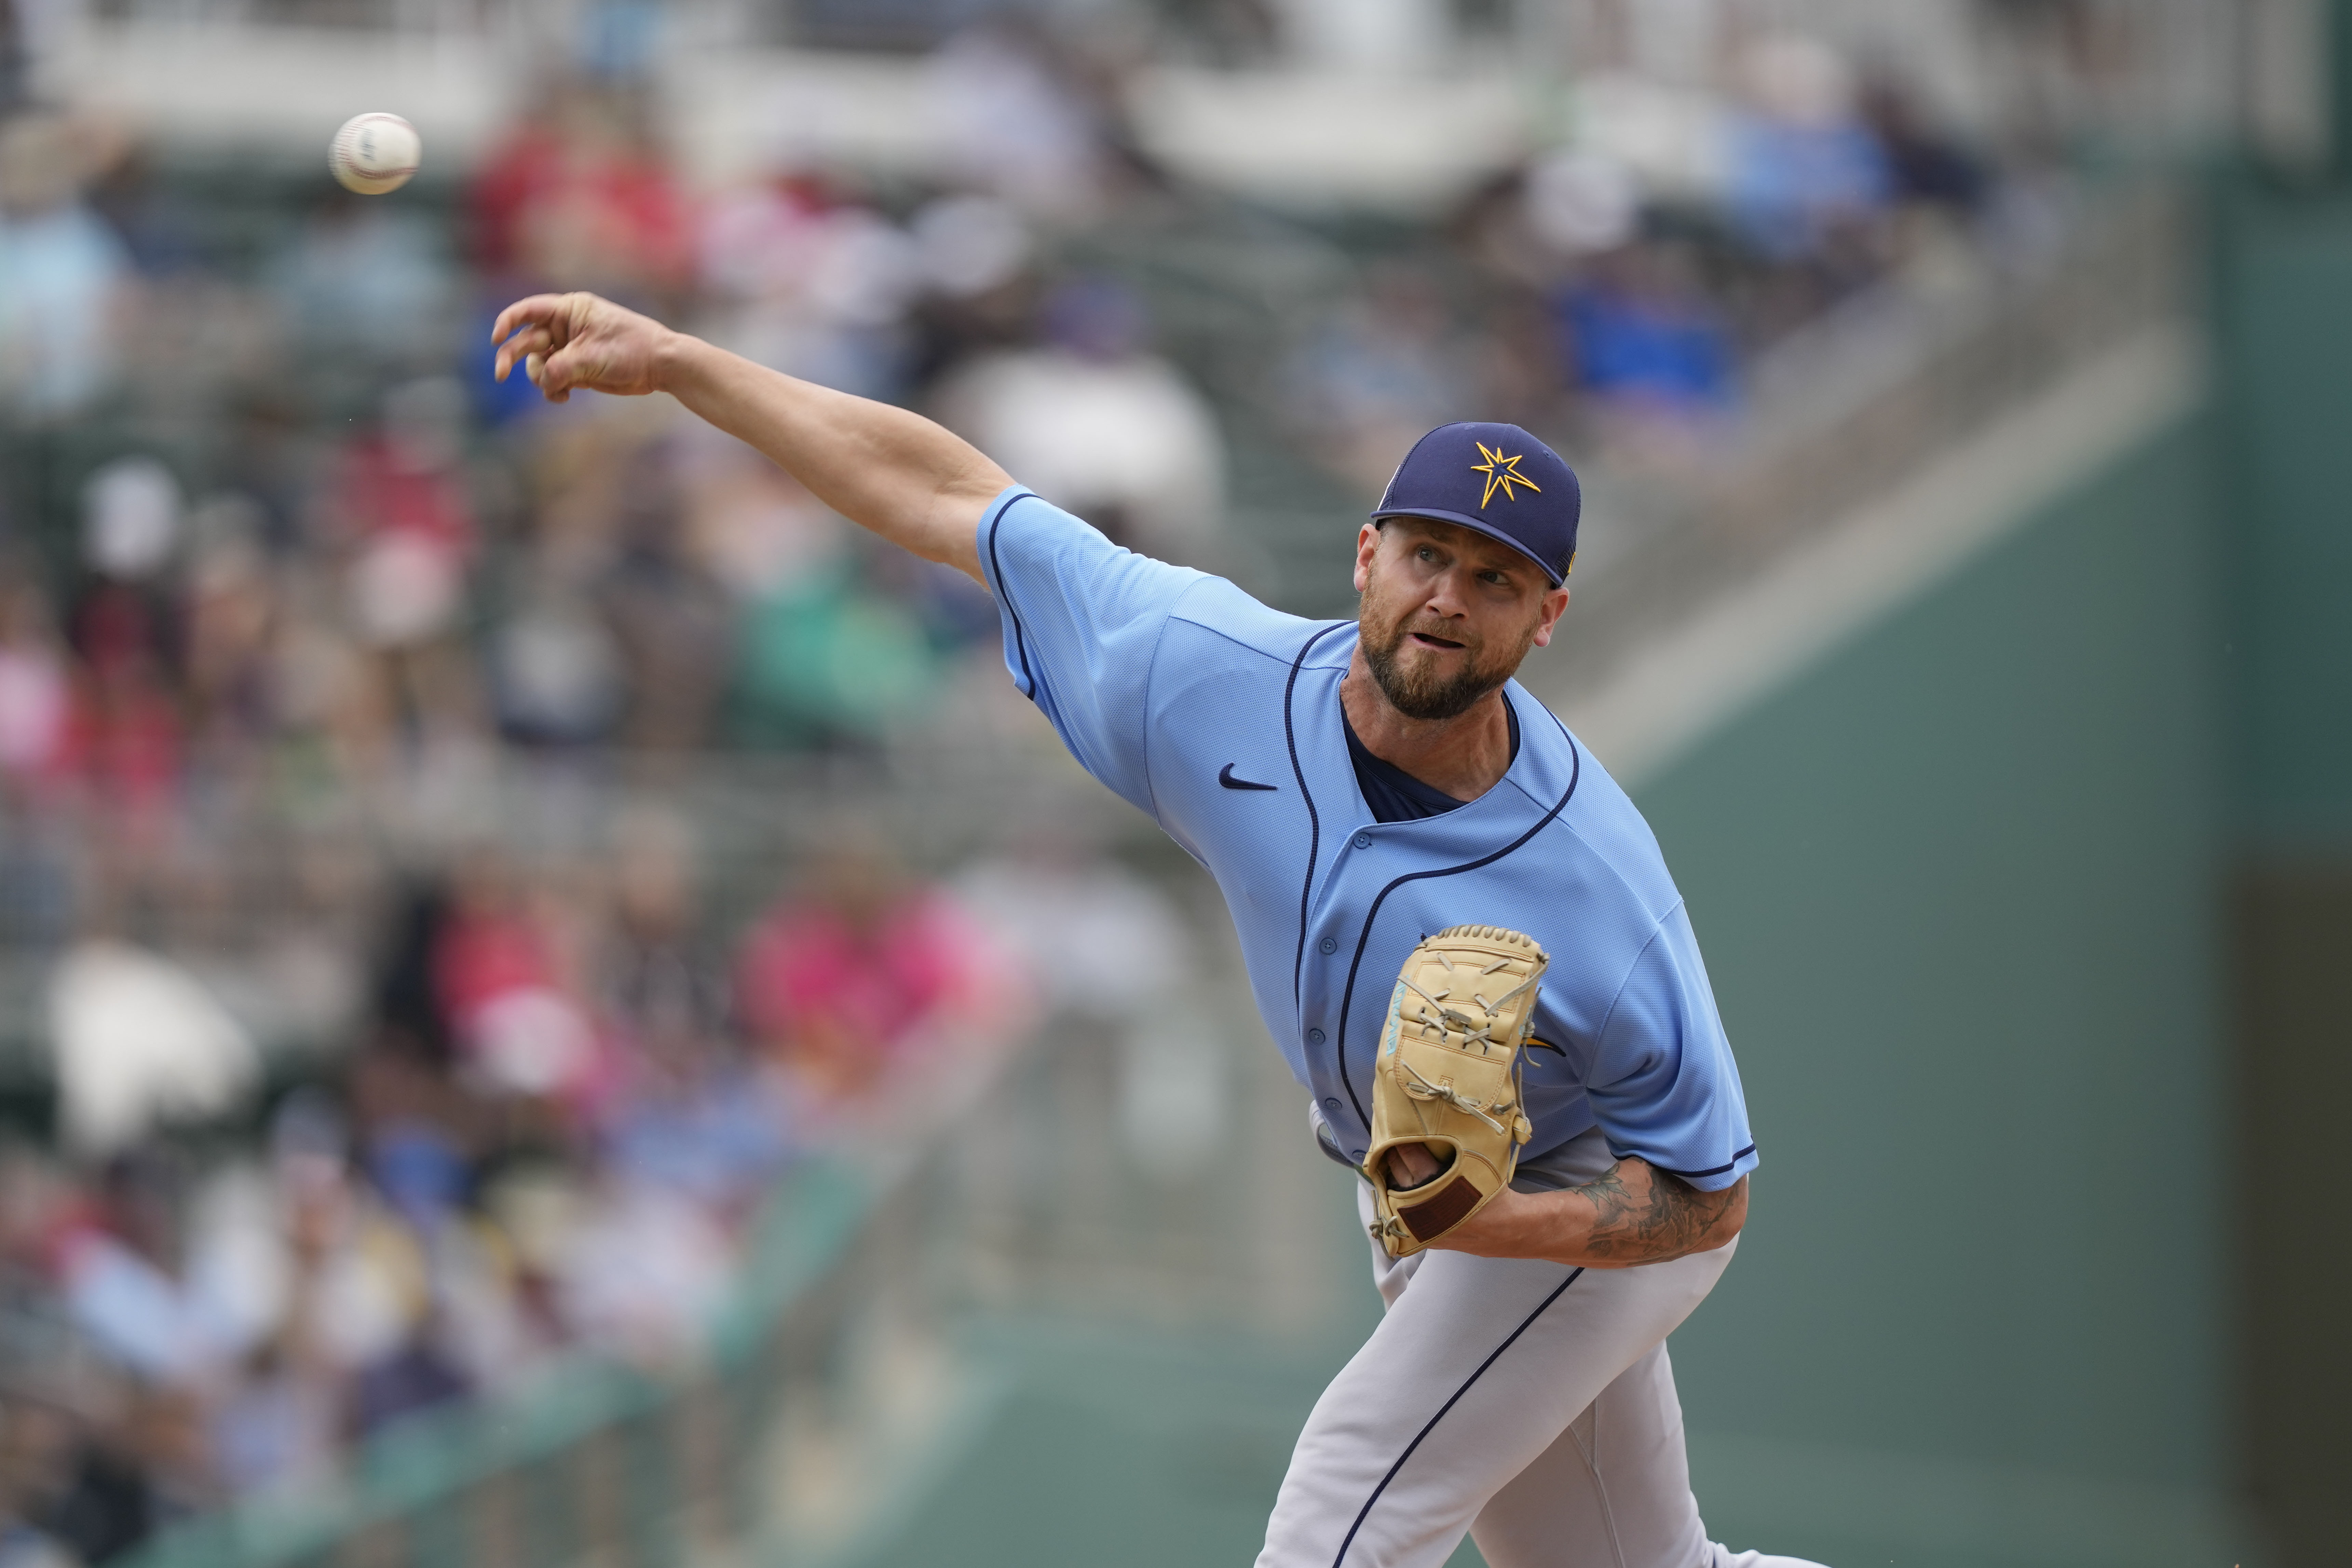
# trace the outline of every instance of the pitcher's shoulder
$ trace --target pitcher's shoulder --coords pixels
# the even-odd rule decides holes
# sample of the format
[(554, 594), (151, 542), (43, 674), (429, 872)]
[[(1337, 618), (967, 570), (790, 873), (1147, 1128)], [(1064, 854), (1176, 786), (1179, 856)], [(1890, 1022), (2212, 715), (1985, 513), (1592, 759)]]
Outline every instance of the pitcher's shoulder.
[(1539, 722), (1546, 781), (1573, 779), (1573, 788), (1556, 817), (1553, 827), (1569, 841), (1562, 848), (1601, 866), (1652, 919), (1661, 918), (1681, 900), (1657, 839), (1641, 809), (1597, 756), (1550, 710), (1528, 698), (1527, 706), (1542, 716)]
[(1353, 623), (1313, 620), (1269, 607), (1224, 577), (1206, 577), (1193, 584), (1173, 608), (1171, 619), (1287, 666), (1302, 662), (1307, 668), (1346, 668), (1355, 642)]

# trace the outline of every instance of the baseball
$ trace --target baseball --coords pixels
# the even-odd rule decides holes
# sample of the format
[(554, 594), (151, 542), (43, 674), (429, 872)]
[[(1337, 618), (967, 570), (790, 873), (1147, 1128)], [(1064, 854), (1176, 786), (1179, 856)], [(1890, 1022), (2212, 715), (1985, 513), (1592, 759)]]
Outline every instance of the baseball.
[(347, 188), (361, 195), (383, 195), (401, 187), (415, 174), (421, 157), (421, 142), (413, 125), (399, 116), (381, 111), (359, 114), (344, 123), (331, 142), (330, 167), (337, 180)]

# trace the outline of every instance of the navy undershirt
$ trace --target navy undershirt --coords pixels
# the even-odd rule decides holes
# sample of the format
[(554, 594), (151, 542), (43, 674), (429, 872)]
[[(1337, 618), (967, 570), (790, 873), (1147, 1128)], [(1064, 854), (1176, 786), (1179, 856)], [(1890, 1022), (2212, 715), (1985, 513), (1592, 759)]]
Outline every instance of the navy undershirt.
[[(1369, 752), (1360, 741), (1342, 708), (1343, 727), (1359, 786), (1376, 821), (1383, 823), (1422, 819), (1448, 813), (1467, 803), (1445, 794)], [(1510, 758), (1514, 762), (1520, 743), (1520, 728), (1516, 713), (1507, 699), (1504, 701), (1509, 727)]]

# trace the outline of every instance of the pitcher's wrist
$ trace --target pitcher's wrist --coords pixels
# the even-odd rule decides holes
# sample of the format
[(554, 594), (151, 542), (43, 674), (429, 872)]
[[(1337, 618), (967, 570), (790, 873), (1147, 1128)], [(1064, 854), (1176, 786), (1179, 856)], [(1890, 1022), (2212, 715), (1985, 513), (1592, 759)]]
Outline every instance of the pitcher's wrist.
[(682, 382), (693, 374), (692, 358), (695, 351), (706, 346), (688, 334), (665, 327), (650, 356), (650, 377), (654, 390), (677, 395)]

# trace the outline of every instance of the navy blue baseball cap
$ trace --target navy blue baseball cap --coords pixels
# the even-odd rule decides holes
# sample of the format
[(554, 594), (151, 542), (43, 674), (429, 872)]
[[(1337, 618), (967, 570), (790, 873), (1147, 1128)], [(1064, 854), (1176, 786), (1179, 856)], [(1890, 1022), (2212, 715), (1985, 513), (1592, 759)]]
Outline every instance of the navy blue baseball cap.
[(1572, 566), (1580, 510), (1580, 486), (1570, 466), (1542, 442), (1514, 424), (1464, 422), (1439, 426), (1421, 438), (1401, 462), (1371, 519), (1410, 515), (1456, 524), (1479, 531), (1522, 552), (1544, 570), (1553, 585), (1561, 585)]

